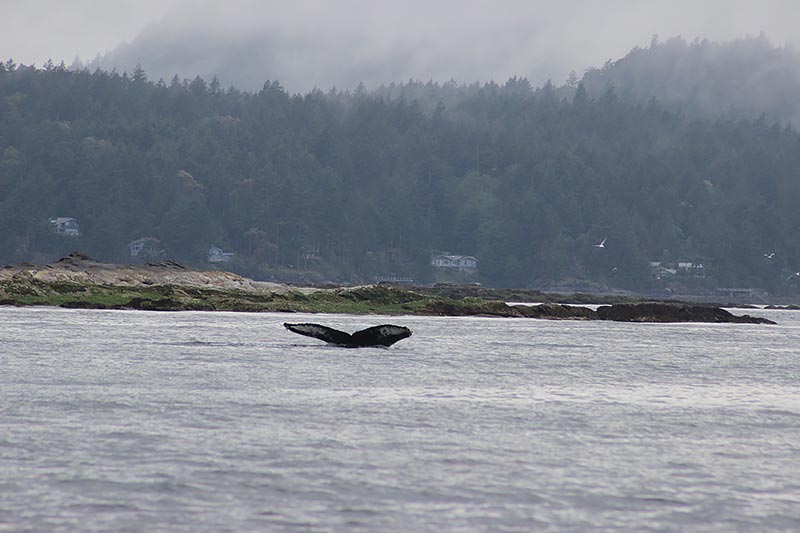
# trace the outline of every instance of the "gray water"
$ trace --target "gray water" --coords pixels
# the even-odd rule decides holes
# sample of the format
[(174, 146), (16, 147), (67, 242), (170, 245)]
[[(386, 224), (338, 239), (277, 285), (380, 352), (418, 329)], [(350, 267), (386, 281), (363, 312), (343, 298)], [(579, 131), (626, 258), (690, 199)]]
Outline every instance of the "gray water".
[[(630, 530), (800, 530), (800, 312), (758, 311), (780, 323), (776, 326), (741, 325), (634, 324), (486, 318), (378, 317), (185, 312), (167, 313), (0, 308), (0, 531), (106, 530), (431, 531)], [(283, 321), (316, 321), (351, 331), (386, 321), (411, 327), (415, 335), (388, 349), (342, 349), (292, 334), (281, 327)]]

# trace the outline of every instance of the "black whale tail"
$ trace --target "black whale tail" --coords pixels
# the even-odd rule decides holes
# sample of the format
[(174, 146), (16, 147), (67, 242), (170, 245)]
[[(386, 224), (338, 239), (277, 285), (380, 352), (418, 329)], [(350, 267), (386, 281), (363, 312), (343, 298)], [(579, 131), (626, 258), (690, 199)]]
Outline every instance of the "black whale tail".
[(411, 331), (408, 327), (385, 324), (372, 327), (353, 333), (351, 336), (357, 345), (362, 346), (383, 346), (388, 347), (395, 343), (412, 335)]
[(284, 323), (285, 328), (295, 333), (319, 339), (331, 344), (347, 347), (359, 347), (380, 346), (387, 347), (413, 334), (408, 327), (386, 324), (372, 327), (351, 334), (318, 324), (306, 323), (293, 324), (289, 323)]

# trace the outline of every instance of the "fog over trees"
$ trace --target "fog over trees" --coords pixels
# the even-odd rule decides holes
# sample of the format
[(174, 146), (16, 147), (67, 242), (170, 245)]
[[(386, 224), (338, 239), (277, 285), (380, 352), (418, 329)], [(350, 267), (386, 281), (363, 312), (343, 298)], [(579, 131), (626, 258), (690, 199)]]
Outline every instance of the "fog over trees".
[[(224, 87), (214, 78), (151, 80), (142, 67), (127, 73), (67, 69), (62, 66), (22, 67), (8, 60), (0, 68), (0, 262), (52, 259), (77, 247), (103, 260), (127, 261), (129, 242), (148, 235), (159, 239), (170, 257), (196, 265), (205, 264), (211, 244), (236, 254), (231, 268), (257, 278), (288, 276), (317, 281), (368, 281), (377, 276), (408, 276), (422, 282), (435, 279), (429, 260), (435, 250), (470, 255), (480, 259), (479, 281), (491, 285), (538, 287), (561, 283), (637, 289), (653, 288), (651, 261), (703, 263), (704, 278), (691, 281), (699, 286), (757, 287), (784, 294), (798, 290), (800, 209), (800, 135), (785, 123), (793, 111), (789, 100), (764, 109), (754, 95), (748, 106), (707, 108), (704, 98), (691, 99), (717, 86), (709, 60), (724, 77), (737, 68), (724, 62), (753, 47), (757, 65), (769, 57), (789, 71), (793, 52), (772, 47), (759, 38), (721, 45), (672, 41), (633, 51), (627, 58), (564, 84), (535, 87), (522, 77), (501, 83), (409, 82), (353, 91), (319, 90), (293, 95), (273, 80), (254, 93)], [(80, 224), (82, 236), (71, 239), (54, 234), (50, 219), (73, 216)], [(786, 90), (796, 77), (771, 75), (768, 68), (756, 96)], [(675, 89), (654, 83), (664, 94), (646, 94), (648, 70), (675, 81)], [(705, 67), (693, 86), (683, 69), (697, 57)]]
[(671, 38), (661, 44), (656, 36), (649, 47), (635, 49), (618, 61), (610, 62), (600, 69), (590, 69), (582, 79), (590, 96), (599, 97), (610, 87), (614, 87), (621, 98), (632, 102), (645, 104), (653, 98), (670, 109), (680, 109), (689, 114), (705, 113), (747, 117), (757, 116), (763, 112), (769, 121), (800, 123), (800, 54), (791, 47), (774, 47), (764, 34), (758, 37), (739, 39), (731, 42), (717, 43), (698, 39), (690, 43), (681, 38)]
[[(523, 74), (542, 81), (561, 74), (564, 67), (542, 57), (535, 63), (525, 62), (525, 53), (507, 53), (512, 40), (541, 47), (533, 33), (527, 36), (518, 23), (509, 26), (505, 20), (469, 19), (461, 2), (451, 2), (461, 15), (448, 26), (440, 28), (443, 7), (436, 4), (427, 8), (437, 12), (435, 19), (414, 20), (413, 29), (392, 18), (408, 19), (403, 9), (391, 9), (384, 3), (376, 3), (371, 15), (361, 13), (365, 8), (361, 2), (346, 2), (340, 7), (334, 2), (314, 16), (298, 21), (299, 15), (283, 14), (288, 20), (267, 18), (251, 24), (223, 9), (219, 14), (220, 20), (176, 16), (148, 26), (135, 38), (85, 63), (89, 69), (132, 71), (138, 63), (153, 77), (169, 79), (175, 74), (192, 79), (196, 74), (208, 79), (216, 76), (226, 86), (233, 85), (242, 90), (258, 91), (266, 79), (279, 79), (288, 92), (307, 92), (315, 88), (325, 90), (333, 86), (352, 91), (361, 83), (372, 89), (380, 85), (409, 79), (474, 81), (491, 79), (494, 75)], [(504, 38), (484, 38), (493, 33)], [(387, 11), (382, 17), (374, 11)], [(322, 23), (315, 19), (333, 19)], [(458, 38), (446, 36), (456, 33)]]

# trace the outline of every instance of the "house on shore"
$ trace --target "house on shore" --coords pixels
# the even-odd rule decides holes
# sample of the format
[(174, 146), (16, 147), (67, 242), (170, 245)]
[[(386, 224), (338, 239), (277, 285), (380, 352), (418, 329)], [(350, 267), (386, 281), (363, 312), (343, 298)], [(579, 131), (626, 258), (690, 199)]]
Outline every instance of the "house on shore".
[(54, 226), (54, 230), (56, 234), (69, 237), (76, 237), (81, 235), (78, 222), (75, 218), (67, 217), (59, 217), (48, 221)]
[(226, 263), (230, 261), (235, 254), (230, 252), (224, 252), (221, 248), (212, 245), (208, 252), (208, 262), (214, 264)]
[(158, 239), (153, 237), (144, 237), (128, 243), (129, 253), (131, 258), (144, 259), (150, 259), (159, 258), (165, 255), (165, 251)]
[(671, 278), (694, 279), (700, 280), (706, 278), (706, 268), (703, 263), (699, 262), (685, 261), (669, 262), (651, 261), (649, 264), (652, 278), (657, 281), (671, 279)]
[(472, 256), (457, 255), (446, 253), (432, 255), (431, 264), (434, 268), (442, 270), (448, 270), (455, 271), (467, 274), (473, 274), (478, 272), (478, 259)]
[(309, 244), (301, 246), (298, 258), (298, 268), (301, 264), (304, 270), (307, 270), (309, 262), (319, 262), (322, 260), (322, 256), (320, 252), (320, 247), (319, 242), (315, 244)]

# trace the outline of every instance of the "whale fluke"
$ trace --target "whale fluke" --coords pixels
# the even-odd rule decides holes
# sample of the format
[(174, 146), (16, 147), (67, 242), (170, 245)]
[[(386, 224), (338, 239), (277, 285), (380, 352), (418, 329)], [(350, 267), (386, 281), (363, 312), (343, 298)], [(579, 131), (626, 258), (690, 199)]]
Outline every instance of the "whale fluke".
[(387, 347), (399, 341), (412, 335), (411, 330), (406, 327), (386, 324), (371, 327), (351, 334), (318, 324), (306, 323), (293, 324), (284, 323), (285, 328), (295, 333), (319, 339), (331, 344), (346, 347), (358, 347), (381, 346)]
[(352, 342), (352, 335), (323, 325), (307, 323), (292, 324), (288, 323), (284, 323), (284, 327), (290, 331), (298, 334), (315, 338), (322, 340), (328, 343), (339, 345), (346, 345)]

